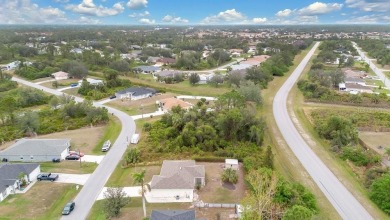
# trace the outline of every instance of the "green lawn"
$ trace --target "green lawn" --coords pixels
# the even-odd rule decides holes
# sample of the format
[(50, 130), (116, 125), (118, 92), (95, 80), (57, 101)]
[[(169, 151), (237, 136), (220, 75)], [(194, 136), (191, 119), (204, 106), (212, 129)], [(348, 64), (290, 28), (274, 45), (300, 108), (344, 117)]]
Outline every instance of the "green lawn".
[(158, 175), (160, 172), (161, 166), (143, 166), (135, 167), (121, 168), (122, 164), (121, 163), (117, 165), (117, 166), (113, 173), (111, 175), (107, 183), (106, 182), (106, 186), (118, 186), (123, 187), (134, 186), (138, 185), (134, 183), (132, 176), (133, 173), (143, 171), (141, 170), (146, 170), (145, 177), (145, 183), (150, 182), (153, 176), (154, 175)]
[[(47, 220), (58, 219), (61, 217), (62, 210), (66, 203), (72, 200), (76, 196), (77, 192), (74, 184), (70, 184), (47, 182), (37, 182), (30, 190), (23, 194), (10, 195), (5, 200), (0, 203), (0, 220), (27, 219)], [(78, 208), (82, 208), (81, 204)]]
[(44, 172), (60, 173), (79, 174), (84, 174), (93, 173), (96, 168), (97, 168), (98, 164), (91, 162), (83, 162), (82, 161), (81, 166), (79, 161), (70, 161), (64, 160), (66, 161), (61, 161), (60, 163), (46, 162), (40, 163), (41, 165), (41, 171)]
[(116, 117), (110, 116), (110, 119), (108, 125), (105, 130), (103, 135), (100, 139), (100, 140), (92, 150), (93, 154), (98, 155), (104, 154), (101, 150), (103, 144), (106, 140), (110, 140), (112, 144), (113, 144), (119, 135), (122, 127), (120, 122)]
[(106, 104), (109, 106), (115, 108), (128, 114), (129, 115), (138, 115), (152, 113), (157, 111), (157, 107), (156, 104), (144, 105), (142, 109), (142, 111), (140, 107), (129, 107), (121, 105), (115, 104), (114, 102), (110, 103), (110, 102)]

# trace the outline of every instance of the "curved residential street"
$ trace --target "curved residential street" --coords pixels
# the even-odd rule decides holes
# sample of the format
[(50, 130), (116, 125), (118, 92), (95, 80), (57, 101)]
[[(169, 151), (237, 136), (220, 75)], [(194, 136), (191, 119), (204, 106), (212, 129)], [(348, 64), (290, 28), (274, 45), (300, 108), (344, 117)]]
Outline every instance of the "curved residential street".
[(360, 220), (369, 220), (373, 218), (366, 210), (348, 190), (327, 167), (321, 160), (312, 150), (304, 140), (294, 125), (288, 113), (287, 106), (287, 99), (290, 91), (295, 84), (317, 47), (319, 46), (319, 42), (317, 42), (283, 85), (277, 93), (273, 102), (273, 113), (278, 127), (284, 138), (291, 149), (315, 182), (340, 215), (342, 219)]
[[(108, 109), (108, 112), (114, 114), (121, 121), (122, 129), (117, 139), (97, 168), (88, 179), (83, 187), (80, 191), (75, 199), (76, 207), (71, 215), (62, 217), (61, 219), (83, 220), (86, 219), (95, 201), (98, 197), (104, 186), (107, 181), (125, 152), (128, 145), (128, 142), (134, 133), (136, 128), (135, 123), (131, 116), (118, 110), (98, 103), (94, 103), (94, 106), (99, 107), (104, 107)], [(62, 95), (63, 93), (28, 81), (13, 77), (12, 80), (25, 85), (56, 95)], [(75, 100), (79, 102), (84, 100), (81, 98), (75, 96)]]

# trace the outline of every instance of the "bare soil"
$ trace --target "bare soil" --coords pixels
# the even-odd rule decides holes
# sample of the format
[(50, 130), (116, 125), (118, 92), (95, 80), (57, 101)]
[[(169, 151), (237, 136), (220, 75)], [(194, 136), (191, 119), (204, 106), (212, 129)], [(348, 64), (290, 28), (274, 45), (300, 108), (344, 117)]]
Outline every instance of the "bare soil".
[[(36, 138), (41, 139), (46, 139), (67, 138), (71, 138), (71, 149), (75, 150), (76, 149), (80, 149), (80, 151), (86, 154), (90, 154), (103, 135), (104, 133), (105, 126), (98, 126), (96, 127), (88, 127), (75, 130), (71, 130), (60, 132), (45, 135), (41, 135)], [(1, 145), (0, 146), (0, 150), (3, 150), (15, 143), (14, 141), (10, 141), (12, 142), (7, 142)]]
[(244, 196), (246, 188), (244, 181), (244, 177), (242, 163), (238, 171), (238, 183), (228, 187), (222, 182), (221, 177), (223, 170), (224, 163), (208, 163), (202, 162), (197, 164), (205, 166), (206, 174), (206, 186), (201, 189), (197, 192), (199, 196), (199, 200), (209, 203), (239, 203)]
[(385, 154), (385, 150), (386, 148), (390, 148), (390, 132), (359, 132), (359, 138), (371, 149), (383, 156)]

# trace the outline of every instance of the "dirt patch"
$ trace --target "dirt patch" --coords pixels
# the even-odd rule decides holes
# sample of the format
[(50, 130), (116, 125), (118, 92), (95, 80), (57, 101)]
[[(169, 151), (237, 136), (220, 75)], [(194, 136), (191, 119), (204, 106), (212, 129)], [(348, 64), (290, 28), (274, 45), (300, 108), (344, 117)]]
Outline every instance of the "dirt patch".
[(239, 203), (244, 196), (246, 188), (245, 186), (244, 179), (243, 169), (241, 163), (238, 173), (238, 183), (232, 186), (228, 186), (222, 182), (221, 177), (223, 171), (224, 163), (208, 163), (202, 162), (196, 164), (200, 165), (204, 165), (206, 172), (206, 186), (201, 189), (197, 192), (199, 196), (199, 200), (209, 203)]
[(378, 153), (383, 156), (385, 154), (385, 150), (386, 148), (390, 148), (390, 132), (359, 132), (359, 137), (364, 143), (366, 147), (368, 147)]
[[(40, 139), (47, 139), (66, 138), (70, 138), (71, 140), (71, 149), (79, 149), (86, 154), (90, 154), (104, 133), (105, 126), (100, 126), (90, 128), (92, 127), (83, 128), (75, 130), (71, 130), (60, 132), (45, 135), (41, 135), (36, 138)], [(7, 142), (3, 144), (0, 146), (0, 150), (3, 150), (15, 143), (15, 141), (10, 141), (12, 142)]]

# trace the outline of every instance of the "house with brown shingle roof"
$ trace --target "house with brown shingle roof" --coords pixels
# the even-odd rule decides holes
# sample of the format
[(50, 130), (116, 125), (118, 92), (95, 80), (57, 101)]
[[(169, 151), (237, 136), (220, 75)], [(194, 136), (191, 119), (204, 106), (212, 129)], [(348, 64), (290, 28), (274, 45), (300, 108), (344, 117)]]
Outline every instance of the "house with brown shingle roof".
[(193, 201), (194, 194), (194, 190), (197, 186), (201, 187), (205, 185), (205, 169), (203, 165), (196, 165), (194, 160), (164, 160), (160, 173), (160, 175), (154, 175), (151, 182), (150, 187), (149, 197), (154, 201), (159, 200), (162, 202), (169, 201), (175, 201), (179, 202), (186, 201)]
[(187, 110), (192, 107), (192, 104), (188, 102), (183, 101), (183, 100), (171, 97), (172, 98), (167, 98), (157, 101), (157, 103), (160, 107), (162, 111), (168, 112), (169, 111), (174, 107), (179, 106), (183, 109), (185, 109)]

